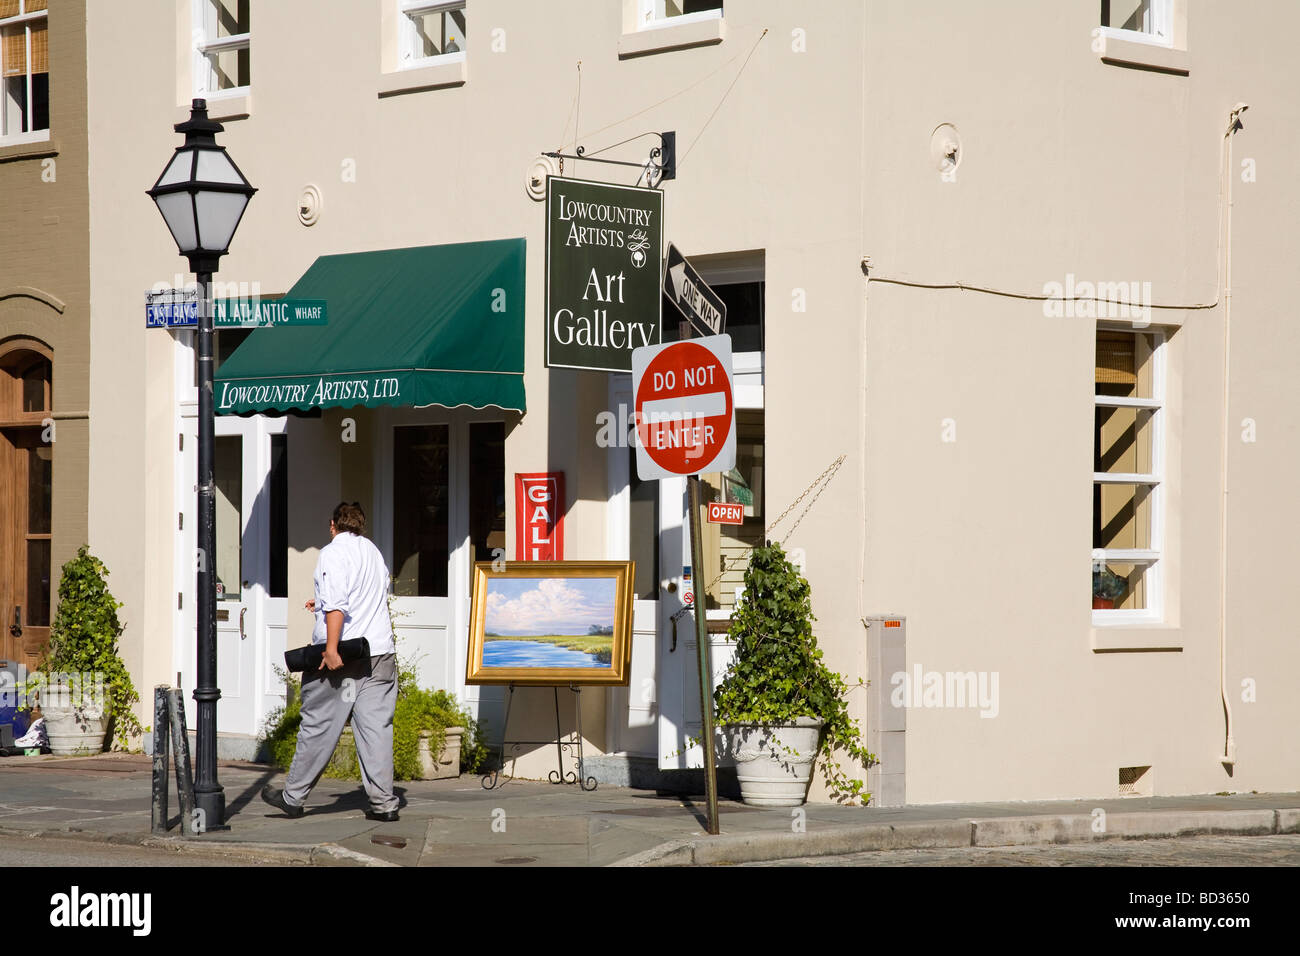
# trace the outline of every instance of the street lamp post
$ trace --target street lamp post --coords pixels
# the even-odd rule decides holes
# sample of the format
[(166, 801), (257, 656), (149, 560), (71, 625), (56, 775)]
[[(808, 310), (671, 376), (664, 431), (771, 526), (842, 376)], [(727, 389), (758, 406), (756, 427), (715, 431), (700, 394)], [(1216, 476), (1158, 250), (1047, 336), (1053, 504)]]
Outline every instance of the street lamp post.
[(228, 247), (254, 189), (215, 139), (224, 126), (208, 119), (205, 99), (194, 99), (190, 119), (173, 127), (186, 137), (148, 194), (156, 203), (182, 255), (187, 257), (198, 284), (198, 510), (197, 633), (197, 678), (193, 698), (197, 703), (195, 805), (201, 812), (203, 830), (225, 825), (225, 795), (217, 779), (216, 752), (216, 704), (221, 695), (217, 683), (214, 468), (213, 339), (212, 276)]

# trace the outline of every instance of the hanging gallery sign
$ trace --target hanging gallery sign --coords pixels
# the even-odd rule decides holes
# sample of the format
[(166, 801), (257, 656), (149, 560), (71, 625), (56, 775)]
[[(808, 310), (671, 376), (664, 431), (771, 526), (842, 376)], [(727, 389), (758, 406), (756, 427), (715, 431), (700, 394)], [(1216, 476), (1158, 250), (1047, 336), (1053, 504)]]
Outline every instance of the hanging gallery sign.
[(549, 177), (547, 207), (546, 366), (630, 373), (632, 349), (661, 343), (661, 315), (663, 260), (663, 193), (659, 190), (555, 177)]

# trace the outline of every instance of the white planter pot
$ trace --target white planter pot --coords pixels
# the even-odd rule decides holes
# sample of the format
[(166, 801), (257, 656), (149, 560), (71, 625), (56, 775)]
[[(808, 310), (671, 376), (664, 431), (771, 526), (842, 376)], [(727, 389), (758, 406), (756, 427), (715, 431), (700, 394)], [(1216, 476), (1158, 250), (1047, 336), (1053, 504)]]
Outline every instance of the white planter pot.
[(430, 752), (430, 732), (422, 732), (419, 739), (418, 756), (421, 768), (421, 779), (425, 780), (455, 778), (461, 774), (459, 768), (461, 744), (464, 727), (447, 727), (445, 731), (445, 744), (436, 762)]
[(802, 805), (805, 801), (819, 742), (823, 721), (813, 718), (801, 718), (788, 724), (730, 724), (723, 727), (728, 756), (734, 759), (743, 802), (748, 805), (768, 807), (790, 807)]
[(57, 688), (50, 696), (57, 702), (42, 706), (51, 752), (56, 755), (97, 754), (103, 752), (108, 720), (106, 709), (102, 704), (94, 703), (72, 704), (66, 689), (59, 697)]

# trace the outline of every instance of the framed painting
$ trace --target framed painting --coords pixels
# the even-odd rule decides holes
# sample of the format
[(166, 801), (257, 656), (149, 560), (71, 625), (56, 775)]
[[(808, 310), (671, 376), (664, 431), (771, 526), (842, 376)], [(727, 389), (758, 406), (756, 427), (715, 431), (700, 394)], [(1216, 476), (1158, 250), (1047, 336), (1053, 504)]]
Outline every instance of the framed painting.
[(626, 686), (629, 682), (633, 601), (634, 561), (532, 561), (501, 564), (481, 561), (474, 566), (466, 681), (470, 684), (564, 685), (577, 684)]

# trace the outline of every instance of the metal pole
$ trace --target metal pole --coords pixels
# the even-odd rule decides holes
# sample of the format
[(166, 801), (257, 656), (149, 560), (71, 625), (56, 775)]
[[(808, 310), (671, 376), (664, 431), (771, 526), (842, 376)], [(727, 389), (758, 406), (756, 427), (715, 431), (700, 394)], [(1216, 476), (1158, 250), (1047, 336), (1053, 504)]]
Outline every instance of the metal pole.
[(197, 704), (195, 800), (207, 830), (223, 826), (225, 815), (224, 792), (217, 779), (216, 727), (217, 702), (222, 694), (216, 684), (217, 672), (215, 558), (213, 351), (214, 330), (211, 291), (212, 271), (201, 271), (196, 274), (199, 294), (198, 361), (198, 508), (197, 637), (197, 679), (193, 697)]
[(152, 802), (151, 831), (156, 834), (166, 834), (168, 826), (168, 754), (170, 721), (168, 701), (169, 688), (165, 685), (159, 685), (155, 687), (154, 708), (152, 770)]
[(688, 480), (689, 515), (694, 593), (694, 615), (696, 626), (700, 682), (700, 693), (702, 728), (701, 732), (704, 755), (707, 810), (707, 832), (712, 835), (719, 834), (715, 748), (711, 685), (712, 681), (711, 656), (704, 605), (705, 597), (700, 586), (704, 580), (703, 550), (701, 520), (702, 499), (699, 475), (689, 475)]

